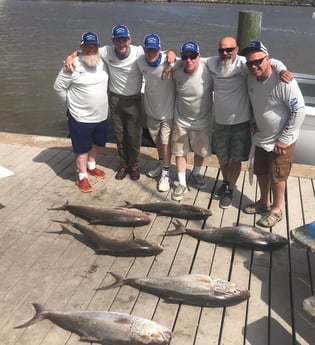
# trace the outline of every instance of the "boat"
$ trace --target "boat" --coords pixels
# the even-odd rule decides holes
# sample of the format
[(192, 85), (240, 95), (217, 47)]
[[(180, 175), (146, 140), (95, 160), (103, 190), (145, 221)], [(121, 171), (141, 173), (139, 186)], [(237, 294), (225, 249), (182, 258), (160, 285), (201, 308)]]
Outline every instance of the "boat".
[(295, 151), (294, 159), (294, 163), (311, 165), (315, 165), (315, 101), (315, 75), (297, 73), (293, 73), (299, 85), (303, 95), (305, 102), (306, 111), (306, 115), (303, 123), (300, 130), (300, 134), (297, 143)]

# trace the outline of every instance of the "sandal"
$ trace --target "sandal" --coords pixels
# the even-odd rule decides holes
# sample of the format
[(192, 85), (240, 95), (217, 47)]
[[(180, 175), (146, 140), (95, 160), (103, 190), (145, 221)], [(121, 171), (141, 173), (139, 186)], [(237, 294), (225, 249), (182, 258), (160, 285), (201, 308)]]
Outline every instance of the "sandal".
[(260, 200), (256, 202), (247, 206), (243, 209), (243, 212), (249, 214), (263, 213), (268, 212), (271, 210), (271, 207), (265, 204)]
[(261, 226), (264, 227), (271, 227), (277, 224), (282, 218), (282, 214), (281, 210), (280, 212), (269, 211), (271, 212), (267, 214), (262, 217), (262, 218), (258, 220), (256, 224)]

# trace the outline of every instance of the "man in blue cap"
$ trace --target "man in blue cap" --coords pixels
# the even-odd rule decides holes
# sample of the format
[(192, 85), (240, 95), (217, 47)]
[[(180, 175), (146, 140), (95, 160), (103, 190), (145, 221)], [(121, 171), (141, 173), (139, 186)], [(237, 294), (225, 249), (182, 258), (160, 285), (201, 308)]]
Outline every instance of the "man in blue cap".
[(80, 47), (82, 52), (79, 57), (75, 57), (75, 68), (72, 74), (66, 73), (62, 67), (54, 83), (54, 88), (60, 98), (66, 105), (67, 109), (69, 133), (76, 158), (76, 165), (78, 173), (77, 185), (82, 192), (91, 192), (92, 188), (87, 175), (91, 175), (101, 179), (106, 176), (104, 171), (96, 167), (96, 156), (100, 147), (104, 147), (107, 139), (108, 113), (108, 99), (107, 95), (108, 79), (107, 69), (99, 54), (99, 41), (97, 35), (92, 32), (86, 32), (82, 35)]
[(138, 66), (145, 80), (144, 99), (144, 107), (146, 118), (146, 124), (152, 139), (156, 146), (158, 154), (159, 160), (158, 164), (156, 168), (148, 172), (148, 177), (159, 177), (158, 189), (161, 193), (170, 190), (169, 170), (171, 161), (170, 140), (173, 123), (175, 99), (175, 87), (174, 80), (170, 78), (161, 79), (161, 75), (167, 65), (166, 60), (166, 53), (161, 51), (161, 44), (160, 37), (155, 34), (149, 34), (145, 36), (143, 46), (145, 54), (139, 57), (137, 61)]
[(191, 177), (194, 184), (197, 188), (206, 188), (206, 184), (203, 177), (200, 172), (205, 157), (211, 155), (210, 136), (212, 119), (212, 81), (210, 76), (210, 72), (206, 65), (206, 60), (200, 58), (199, 45), (194, 42), (190, 41), (183, 44), (181, 48), (181, 61), (176, 62), (173, 71), (173, 77), (175, 81), (176, 89), (176, 100), (175, 107), (174, 124), (172, 136), (172, 152), (176, 157), (177, 174), (179, 183), (172, 195), (173, 200), (182, 200), (184, 195), (187, 191), (186, 177), (187, 159), (187, 154), (194, 151), (194, 165)]

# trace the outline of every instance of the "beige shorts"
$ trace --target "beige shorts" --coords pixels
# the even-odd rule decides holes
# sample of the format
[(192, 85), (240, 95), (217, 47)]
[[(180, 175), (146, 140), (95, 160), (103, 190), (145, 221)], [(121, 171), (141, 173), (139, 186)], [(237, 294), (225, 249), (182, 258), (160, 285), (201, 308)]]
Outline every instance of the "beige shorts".
[(173, 119), (163, 120), (157, 120), (147, 115), (146, 118), (147, 127), (150, 133), (152, 139), (155, 144), (159, 143), (165, 145), (170, 144), (171, 132), (172, 132), (173, 124)]
[(172, 135), (172, 153), (176, 156), (186, 156), (189, 152), (193, 152), (199, 156), (206, 157), (211, 155), (211, 133), (210, 128), (208, 128), (197, 130), (185, 128), (181, 127), (176, 124), (174, 124)]

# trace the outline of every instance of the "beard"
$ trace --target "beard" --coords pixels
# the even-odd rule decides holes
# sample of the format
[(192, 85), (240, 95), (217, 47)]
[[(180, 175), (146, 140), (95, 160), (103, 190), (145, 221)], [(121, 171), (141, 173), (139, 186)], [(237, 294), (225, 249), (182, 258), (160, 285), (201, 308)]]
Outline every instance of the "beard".
[(234, 68), (234, 60), (233, 62), (231, 58), (225, 58), (227, 59), (222, 59), (220, 60), (221, 64), (221, 75), (222, 77), (226, 77), (230, 75)]
[(96, 68), (100, 63), (100, 59), (99, 52), (98, 54), (90, 55), (82, 55), (82, 61), (90, 68)]

